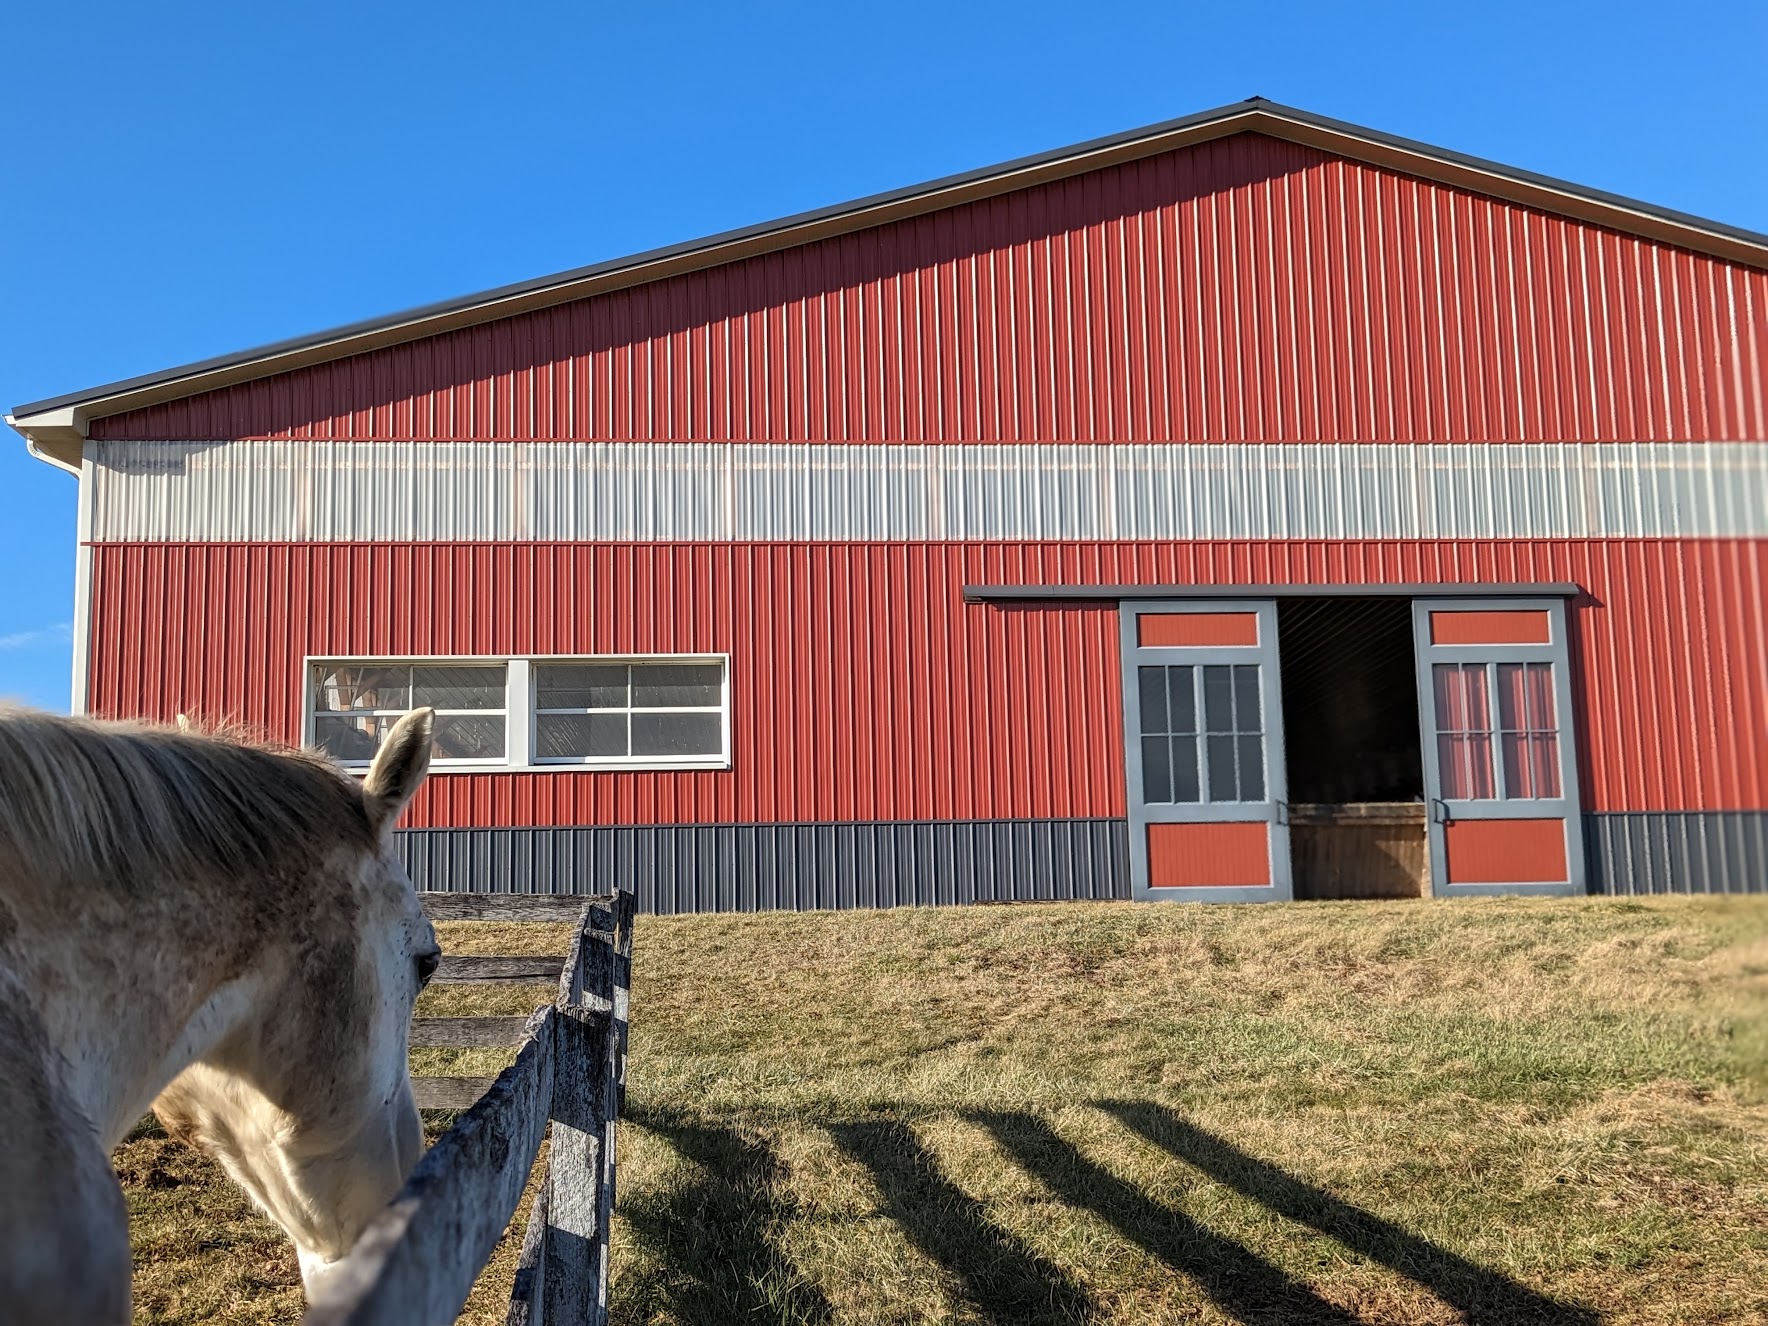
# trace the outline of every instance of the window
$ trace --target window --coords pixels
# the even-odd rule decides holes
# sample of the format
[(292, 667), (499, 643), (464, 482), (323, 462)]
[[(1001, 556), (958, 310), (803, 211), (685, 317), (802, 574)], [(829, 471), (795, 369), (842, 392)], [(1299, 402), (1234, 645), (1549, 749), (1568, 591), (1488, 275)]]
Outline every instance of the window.
[(723, 669), (721, 664), (635, 661), (623, 663), (546, 662), (534, 664), (536, 762), (722, 757), (724, 750)]
[(1550, 663), (1501, 663), (1494, 665), (1500, 725), (1500, 740), (1506, 796), (1517, 799), (1550, 799), (1560, 797), (1558, 741)]
[(1140, 705), (1144, 798), (1147, 803), (1258, 802), (1265, 798), (1264, 753), (1258, 665), (1203, 664), (1139, 666)]
[[(1437, 733), (1439, 772), (1444, 797), (1451, 800), (1552, 799), (1560, 797), (1559, 752), (1550, 663), (1447, 663), (1432, 667)], [(1491, 696), (1497, 696), (1495, 729)], [(1494, 769), (1494, 736), (1500, 758)]]
[(309, 742), (350, 767), (366, 768), (396, 719), (415, 706), (436, 709), (434, 767), (525, 768), (568, 765), (614, 768), (720, 768), (729, 766), (728, 661), (722, 657), (667, 657), (419, 660), (333, 660), (313, 662), (309, 668)]

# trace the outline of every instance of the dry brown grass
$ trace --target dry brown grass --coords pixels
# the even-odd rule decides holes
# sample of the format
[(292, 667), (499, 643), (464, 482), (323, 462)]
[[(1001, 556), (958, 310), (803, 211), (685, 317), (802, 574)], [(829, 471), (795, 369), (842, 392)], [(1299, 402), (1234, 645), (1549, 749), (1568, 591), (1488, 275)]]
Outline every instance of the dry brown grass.
[[(1257, 909), (1068, 905), (869, 913), (640, 919), (635, 970), (633, 1055), (614, 1260), (617, 1322), (1511, 1322), (1768, 1322), (1768, 898), (1319, 904)], [(292, 1321), (300, 1293), (280, 1237), (187, 1152), (145, 1137), (119, 1151), (137, 1227), (139, 1321)], [(548, 993), (455, 989), (426, 993), (426, 1012), (523, 1011)], [(449, 926), (450, 951), (513, 951), (506, 936)], [(475, 1295), (474, 1320), (497, 1321), (508, 1268)], [(436, 1051), (427, 1071), (477, 1071)]]
[(1264, 909), (1084, 905), (768, 918), (692, 917), (641, 926), (615, 1298), (620, 1322), (807, 1321), (1588, 1321), (1591, 1313), (1631, 1322), (1768, 1320), (1768, 1018), (1768, 899), (1493, 901), (1314, 905)]
[[(295, 1253), (279, 1228), (259, 1213), (208, 1157), (167, 1137), (152, 1119), (139, 1126), (116, 1154), (115, 1163), (129, 1203), (134, 1261), (135, 1322), (140, 1323), (297, 1323), (305, 1307)], [(457, 1326), (503, 1326), (527, 1213), (539, 1182), (546, 1151), (544, 1143), (515, 1218), (497, 1245), (458, 1320)], [(450, 1120), (438, 1114), (426, 1120), (426, 1136), (432, 1143)]]

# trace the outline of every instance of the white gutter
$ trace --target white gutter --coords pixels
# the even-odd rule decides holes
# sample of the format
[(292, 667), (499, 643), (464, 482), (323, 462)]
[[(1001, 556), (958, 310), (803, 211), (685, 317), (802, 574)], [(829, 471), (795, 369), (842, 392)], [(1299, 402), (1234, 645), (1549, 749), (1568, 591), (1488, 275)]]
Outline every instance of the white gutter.
[(29, 454), (42, 461), (80, 478), (83, 445), (86, 434), (86, 422), (83, 411), (76, 407), (66, 407), (29, 417), (22, 422), (10, 413), (4, 416), (5, 422), (24, 437)]

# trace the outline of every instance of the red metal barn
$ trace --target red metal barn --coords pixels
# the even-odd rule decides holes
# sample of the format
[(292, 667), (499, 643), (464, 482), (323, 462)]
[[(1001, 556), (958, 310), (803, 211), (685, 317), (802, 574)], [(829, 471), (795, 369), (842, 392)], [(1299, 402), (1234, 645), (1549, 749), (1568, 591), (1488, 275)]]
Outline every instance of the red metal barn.
[(44, 458), (80, 473), (77, 706), (95, 713), (236, 718), (363, 762), (393, 713), (436, 706), (440, 758), (402, 838), (421, 887), (576, 890), (636, 878), (642, 906), (661, 911), (1052, 898), (1249, 899), (1488, 892), (1763, 890), (1768, 878), (1768, 239), (1256, 101), (911, 190), (18, 408), (11, 421)]

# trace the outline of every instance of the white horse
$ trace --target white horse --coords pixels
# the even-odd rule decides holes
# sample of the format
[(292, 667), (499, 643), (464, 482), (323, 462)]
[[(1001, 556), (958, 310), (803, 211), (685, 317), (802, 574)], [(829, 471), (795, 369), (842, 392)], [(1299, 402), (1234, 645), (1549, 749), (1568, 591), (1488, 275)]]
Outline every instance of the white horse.
[(165, 728), (79, 720), (0, 710), (0, 1319), (19, 1325), (129, 1323), (131, 1264), (125, 1204), (109, 1155), (150, 1104), (168, 1129), (206, 1149), (295, 1242), (309, 1297), (407, 1177), (423, 1146), (406, 1060), (413, 1001), (441, 958), (435, 934), (391, 849), (390, 828), (429, 770), (432, 711), (419, 709), (399, 720), (361, 784), (318, 755), (266, 749)]

